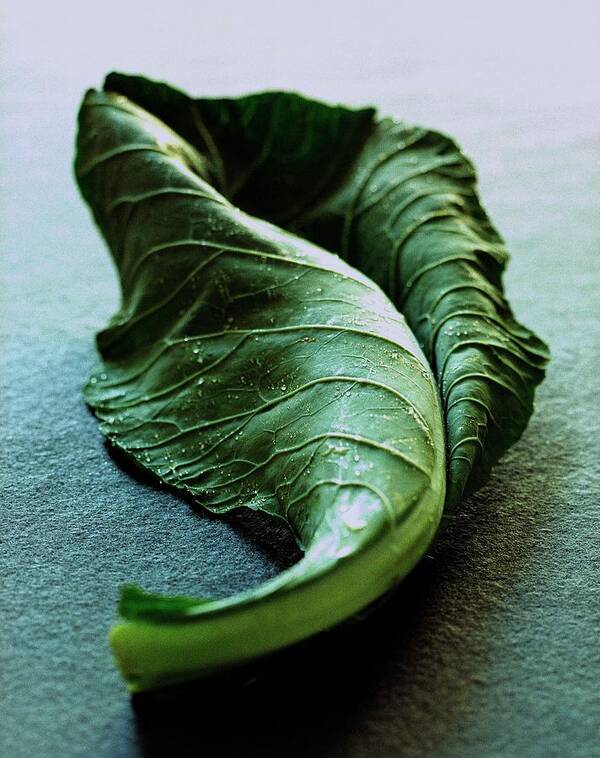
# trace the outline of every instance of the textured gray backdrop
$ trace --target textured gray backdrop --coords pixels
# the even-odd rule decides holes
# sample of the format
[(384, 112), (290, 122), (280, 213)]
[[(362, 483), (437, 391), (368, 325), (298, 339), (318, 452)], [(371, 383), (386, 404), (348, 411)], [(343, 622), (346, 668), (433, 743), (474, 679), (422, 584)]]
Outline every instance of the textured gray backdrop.
[[(5, 3), (0, 11), (2, 70), (0, 85), (1, 318), (2, 507), (0, 511), (0, 755), (118, 758), (133, 756), (586, 756), (599, 755), (599, 635), (598, 552), (600, 345), (600, 96), (598, 3), (508, 2), (499, 3), (315, 2), (110, 2)], [(378, 106), (382, 112), (451, 132), (478, 164), (483, 199), (514, 254), (505, 282), (518, 316), (549, 341), (554, 357), (528, 432), (498, 467), (490, 485), (466, 503), (432, 558), (426, 559), (389, 603), (367, 621), (331, 633), (234, 680), (131, 703), (112, 665), (106, 642), (119, 584), (129, 579), (155, 590), (224, 594), (253, 585), (276, 572), (287, 554), (285, 540), (261, 539), (262, 526), (239, 518), (229, 523), (193, 513), (176, 498), (134, 479), (109, 457), (79, 391), (94, 361), (93, 335), (116, 307), (118, 292), (112, 264), (75, 189), (71, 169), (75, 117), (80, 95), (113, 68), (163, 78), (200, 94), (234, 94), (263, 88), (292, 88), (329, 100)]]

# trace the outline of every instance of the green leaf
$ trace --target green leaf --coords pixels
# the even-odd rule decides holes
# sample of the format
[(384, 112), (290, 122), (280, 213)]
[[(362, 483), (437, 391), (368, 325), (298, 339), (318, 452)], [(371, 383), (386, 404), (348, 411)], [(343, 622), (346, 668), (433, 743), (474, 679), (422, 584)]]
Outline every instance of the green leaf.
[(521, 435), (532, 412), (535, 386), (541, 381), (549, 354), (544, 343), (515, 319), (503, 293), (501, 278), (508, 257), (502, 241), (481, 206), (476, 193), (474, 168), (453, 141), (439, 133), (387, 119), (377, 122), (372, 109), (354, 111), (325, 105), (291, 93), (271, 92), (233, 99), (193, 99), (167, 85), (120, 74), (110, 74), (105, 87), (124, 94), (158, 116), (209, 156), (209, 170), (228, 196), (246, 210), (283, 225), (337, 253), (377, 282), (405, 315), (436, 373), (444, 407), (448, 453), (447, 507), (454, 508), (465, 492), (476, 490), (487, 478), (491, 467)]
[[(113, 254), (123, 290), (121, 308), (97, 339), (103, 362), (84, 391), (110, 442), (145, 470), (217, 514), (241, 507), (261, 510), (288, 523), (305, 555), (295, 566), (254, 590), (223, 600), (165, 597), (126, 587), (121, 604), (122, 622), (111, 631), (111, 642), (120, 667), (132, 690), (141, 690), (210, 674), (302, 639), (347, 618), (382, 595), (414, 566), (434, 537), (441, 518), (445, 488), (443, 424), (435, 380), (418, 345), (402, 317), (375, 283), (326, 250), (236, 208), (214, 185), (227, 189), (234, 180), (240, 198), (259, 168), (234, 172), (224, 151), (202, 126), (196, 149), (157, 118), (120, 95), (90, 91), (80, 110), (76, 168), (79, 185)], [(344, 157), (348, 148), (338, 130), (358, 129), (366, 114), (338, 112), (335, 126), (319, 129), (321, 158), (336, 144)], [(308, 176), (291, 179), (287, 203), (311, 185)], [(329, 194), (334, 171), (312, 192), (310, 202)], [(299, 167), (311, 152), (309, 142), (296, 156)], [(288, 113), (295, 113), (302, 102), (295, 95)], [(244, 122), (249, 130), (259, 129), (249, 114)], [(326, 124), (327, 109), (320, 111), (316, 122)], [(264, 166), (270, 165), (269, 150), (263, 150)], [(279, 199), (285, 187), (274, 178)], [(308, 207), (299, 196), (298, 213)], [(261, 100), (246, 112), (257, 114)]]

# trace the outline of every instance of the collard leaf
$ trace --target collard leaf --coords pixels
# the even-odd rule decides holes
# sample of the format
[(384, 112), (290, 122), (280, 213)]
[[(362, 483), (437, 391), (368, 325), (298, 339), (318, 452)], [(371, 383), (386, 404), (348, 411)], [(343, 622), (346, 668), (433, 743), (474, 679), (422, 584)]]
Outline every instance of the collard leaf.
[[(434, 377), (404, 319), (372, 281), (326, 250), (236, 208), (214, 185), (228, 189), (229, 163), (217, 157), (217, 144), (202, 126), (203, 142), (194, 148), (157, 118), (118, 94), (89, 92), (80, 111), (76, 171), (80, 187), (113, 254), (122, 286), (122, 307), (97, 340), (104, 363), (90, 379), (85, 395), (111, 442), (144, 469), (217, 514), (242, 506), (261, 510), (287, 522), (306, 554), (298, 564), (255, 590), (224, 600), (166, 597), (127, 587), (120, 608), (124, 621), (113, 630), (111, 639), (119, 664), (133, 691), (208, 674), (294, 642), (346, 618), (384, 593), (412, 568), (432, 540), (441, 519), (445, 485), (443, 424)], [(340, 124), (365, 116), (339, 114)], [(325, 192), (323, 183), (310, 200)]]
[(438, 133), (387, 119), (377, 122), (371, 109), (355, 111), (325, 105), (288, 93), (265, 93), (234, 99), (192, 99), (168, 86), (137, 77), (111, 74), (105, 86), (126, 95), (158, 116), (209, 156), (209, 171), (241, 207), (281, 224), (338, 253), (380, 285), (406, 317), (436, 373), (444, 407), (448, 453), (448, 505), (450, 509), (487, 479), (491, 466), (520, 437), (532, 412), (535, 386), (542, 380), (548, 356), (547, 347), (530, 331), (516, 321), (503, 293), (501, 278), (508, 257), (502, 241), (481, 206), (476, 193), (474, 168), (451, 139)]

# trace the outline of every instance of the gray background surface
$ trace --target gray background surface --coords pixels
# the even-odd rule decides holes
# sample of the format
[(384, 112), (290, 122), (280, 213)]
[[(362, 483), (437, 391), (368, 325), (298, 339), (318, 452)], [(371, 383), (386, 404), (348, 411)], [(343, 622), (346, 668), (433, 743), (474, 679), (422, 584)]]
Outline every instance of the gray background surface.
[[(259, 2), (4, 3), (0, 12), (2, 64), (0, 94), (1, 327), (0, 692), (0, 756), (227, 756), (598, 756), (599, 619), (598, 554), (600, 343), (600, 159), (600, 18), (596, 2), (551, 3)], [(130, 476), (110, 458), (79, 391), (95, 359), (93, 335), (116, 307), (119, 293), (108, 255), (77, 193), (71, 172), (75, 117), (81, 93), (113, 68), (165, 79), (200, 95), (235, 94), (263, 88), (296, 89), (327, 100), (379, 106), (381, 112), (448, 131), (459, 140), (479, 168), (482, 198), (513, 253), (505, 284), (518, 316), (550, 343), (554, 358), (538, 396), (537, 411), (523, 439), (500, 463), (489, 485), (466, 503), (442, 541), (386, 605), (363, 624), (348, 626), (275, 659), (248, 685), (218, 683), (131, 704), (111, 661), (106, 641), (119, 584), (131, 579), (150, 589), (218, 595), (248, 587), (275, 573), (285, 560), (286, 540), (261, 539), (262, 525), (195, 515), (178, 499)]]

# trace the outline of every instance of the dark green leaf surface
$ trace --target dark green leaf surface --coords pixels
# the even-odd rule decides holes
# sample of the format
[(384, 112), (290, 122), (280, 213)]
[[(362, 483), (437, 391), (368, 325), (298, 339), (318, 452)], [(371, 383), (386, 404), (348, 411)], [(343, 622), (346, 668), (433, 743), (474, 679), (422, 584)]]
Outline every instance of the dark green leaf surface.
[(520, 437), (533, 410), (534, 387), (542, 380), (548, 354), (544, 343), (516, 321), (503, 294), (501, 276), (508, 257), (501, 239), (484, 212), (476, 194), (474, 169), (453, 141), (441, 134), (387, 119), (377, 123), (371, 108), (356, 111), (324, 105), (289, 93), (267, 93), (232, 99), (192, 99), (168, 86), (137, 77), (111, 74), (105, 87), (122, 93), (160, 117), (208, 156), (207, 169), (215, 182), (243, 208), (285, 226), (340, 254), (380, 285), (406, 317), (435, 371), (444, 404), (448, 455), (447, 506), (454, 507), (464, 494), (482, 485), (495, 461)]
[[(122, 286), (122, 307), (97, 340), (104, 362), (87, 386), (86, 395), (110, 441), (143, 468), (217, 514), (243, 506), (264, 511), (287, 522), (306, 554), (298, 564), (258, 589), (223, 600), (157, 596), (130, 587), (124, 592), (120, 610), (125, 620), (112, 631), (111, 640), (120, 666), (132, 689), (139, 690), (210, 673), (298, 640), (340, 621), (376, 599), (410, 570), (426, 549), (438, 528), (444, 499), (445, 479), (443, 424), (434, 377), (403, 318), (374, 283), (332, 253), (236, 208), (214, 185), (227, 189), (229, 172), (214, 143), (197, 150), (148, 113), (120, 95), (89, 92), (80, 113), (76, 170), (80, 187), (113, 254)], [(337, 117), (342, 131), (365, 115), (340, 113)], [(311, 201), (326, 190), (317, 187)]]
[(381, 285), (407, 319), (426, 354), (439, 383), (444, 408), (448, 454), (447, 506), (456, 507), (463, 495), (480, 487), (489, 475), (490, 468), (521, 435), (533, 411), (534, 389), (543, 377), (548, 354), (545, 344), (515, 320), (502, 289), (501, 274), (508, 258), (503, 243), (477, 200), (474, 169), (453, 141), (441, 134), (387, 120), (381, 121), (365, 145), (350, 175), (337, 194), (303, 222), (312, 227), (311, 237), (318, 239), (339, 229), (339, 253)]

